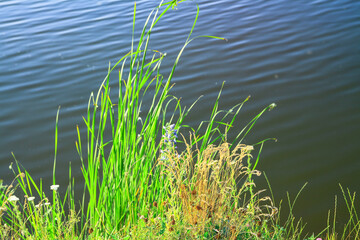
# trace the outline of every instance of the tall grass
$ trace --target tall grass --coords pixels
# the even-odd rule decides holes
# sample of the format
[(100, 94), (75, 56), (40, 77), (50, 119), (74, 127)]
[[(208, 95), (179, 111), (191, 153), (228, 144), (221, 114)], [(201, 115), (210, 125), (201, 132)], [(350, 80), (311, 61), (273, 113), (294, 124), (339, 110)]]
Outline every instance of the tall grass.
[[(148, 17), (141, 33), (137, 47), (134, 46), (134, 26), (133, 30), (133, 41), (130, 52), (114, 65), (109, 71), (97, 94), (92, 94), (89, 100), (87, 115), (84, 119), (87, 129), (87, 145), (86, 150), (82, 149), (81, 135), (79, 130), (77, 147), (82, 163), (82, 170), (86, 185), (87, 199), (86, 219), (90, 219), (90, 224), (93, 229), (99, 229), (109, 231), (113, 229), (119, 230), (137, 221), (139, 216), (143, 214), (148, 203), (156, 201), (161, 202), (167, 197), (168, 191), (167, 187), (168, 181), (167, 176), (159, 174), (165, 169), (156, 163), (160, 148), (159, 136), (164, 135), (164, 126), (168, 123), (174, 124), (175, 128), (179, 129), (189, 111), (182, 108), (179, 100), (170, 95), (172, 78), (180, 57), (188, 44), (193, 40), (192, 33), (197, 21), (199, 11), (198, 7), (192, 28), (169, 73), (167, 78), (159, 71), (165, 55), (160, 52), (148, 49), (150, 37), (159, 20), (177, 3), (173, 1), (168, 3), (161, 3)], [(223, 141), (227, 132), (231, 127), (243, 103), (236, 106), (218, 119), (221, 113), (218, 109), (219, 94), (212, 112), (210, 120), (206, 123), (204, 121), (205, 132), (202, 137), (195, 141), (201, 141), (200, 153), (210, 144), (217, 140)], [(110, 96), (110, 74), (119, 67), (118, 96), (114, 101)], [(152, 98), (149, 109), (142, 110), (142, 100)], [(218, 130), (220, 125), (228, 126), (227, 130), (222, 133)], [(111, 131), (110, 141), (104, 141), (110, 136), (106, 135), (108, 127)], [(262, 112), (250, 124), (247, 129), (248, 132)], [(136, 5), (135, 3), (133, 22), (135, 27), (136, 15)], [(147, 93), (151, 87), (155, 90), (150, 97)], [(175, 109), (169, 109), (170, 103), (175, 101)], [(230, 123), (223, 122), (231, 113)], [(224, 39), (212, 36), (198, 36), (200, 37)], [(140, 117), (141, 111), (146, 112), (146, 116)], [(173, 114), (171, 118), (166, 118), (168, 112)], [(195, 132), (200, 131), (201, 125)], [(110, 152), (106, 151), (110, 145)], [(238, 136), (244, 137), (246, 133)], [(194, 140), (190, 145), (196, 144)], [(127, 77), (124, 72), (128, 72)]]
[[(55, 175), (56, 171), (57, 139), (59, 110), (56, 118), (55, 135), (55, 148), (52, 189), (52, 196), (50, 200), (45, 196), (42, 182), (37, 184), (30, 175), (18, 163), (14, 171), (16, 177), (12, 185), (6, 186), (0, 185), (0, 233), (2, 238), (43, 239), (84, 239), (151, 238), (211, 238), (250, 239), (254, 238), (281, 239), (300, 238), (303, 228), (302, 222), (296, 223), (291, 212), (284, 226), (278, 218), (277, 209), (272, 203), (271, 199), (255, 188), (254, 177), (260, 174), (256, 169), (264, 143), (269, 139), (264, 140), (251, 146), (243, 144), (244, 140), (260, 117), (268, 110), (274, 108), (275, 104), (268, 105), (258, 114), (228, 143), (227, 134), (231, 130), (242, 107), (248, 98), (226, 111), (218, 109), (222, 86), (215, 101), (209, 120), (201, 122), (197, 128), (185, 125), (186, 118), (193, 105), (187, 109), (181, 105), (180, 100), (171, 95), (172, 79), (179, 60), (185, 49), (195, 38), (226, 39), (213, 36), (192, 36), (199, 14), (199, 6), (194, 17), (194, 21), (187, 37), (172, 66), (165, 75), (161, 70), (161, 64), (167, 54), (148, 48), (150, 39), (158, 23), (170, 10), (183, 1), (174, 1), (162, 2), (149, 15), (145, 22), (139, 37), (135, 37), (136, 3), (134, 4), (132, 41), (130, 51), (113, 66), (109, 65), (108, 72), (97, 92), (91, 94), (88, 102), (87, 113), (84, 117), (85, 134), (77, 127), (78, 138), (76, 146), (82, 165), (81, 169), (85, 183), (83, 195), (79, 210), (75, 209), (74, 181), (71, 176), (71, 165), (69, 169), (69, 186), (63, 199), (58, 193)], [(358, 236), (359, 222), (353, 206), (355, 199), (351, 197), (348, 204), (351, 217), (347, 228), (350, 234)], [(17, 186), (26, 197), (23, 203), (14, 195)], [(258, 147), (258, 153), (252, 158), (250, 154), (254, 147)], [(180, 142), (185, 149), (182, 153), (176, 149)], [(147, 101), (148, 109), (143, 106), (143, 101)], [(188, 138), (186, 131), (193, 132)], [(326, 232), (330, 237), (335, 233)], [(113, 84), (114, 74), (118, 74)], [(183, 134), (182, 143), (179, 136)], [(293, 203), (289, 202), (291, 209)]]

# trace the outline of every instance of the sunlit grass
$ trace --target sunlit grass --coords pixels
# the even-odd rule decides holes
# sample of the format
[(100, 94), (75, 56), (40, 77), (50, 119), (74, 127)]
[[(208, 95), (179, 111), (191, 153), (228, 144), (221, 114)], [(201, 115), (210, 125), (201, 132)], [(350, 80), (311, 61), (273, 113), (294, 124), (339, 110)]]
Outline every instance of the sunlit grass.
[[(188, 44), (198, 37), (225, 40), (214, 36), (191, 36), (199, 15), (198, 6), (192, 27), (171, 69), (167, 72), (160, 71), (162, 62), (166, 54), (148, 48), (152, 33), (160, 19), (182, 0), (159, 4), (149, 15), (139, 37), (135, 37), (136, 3), (134, 7), (132, 44), (129, 52), (110, 68), (97, 93), (91, 93), (84, 122), (85, 131), (81, 131), (82, 127), (77, 127), (78, 138), (76, 146), (82, 165), (81, 169), (85, 185), (81, 203), (75, 205), (74, 183), (69, 166), (69, 183), (65, 196), (60, 196), (56, 179), (58, 121), (60, 108), (56, 116), (54, 165), (52, 185), (44, 187), (42, 182), (37, 183), (18, 163), (13, 168), (15, 179), (9, 186), (0, 185), (0, 235), (2, 239), (275, 239), (315, 239), (322, 234), (328, 239), (349, 239), (358, 237), (360, 226), (355, 206), (355, 196), (343, 190), (350, 217), (342, 233), (336, 233), (335, 219), (321, 234), (304, 234), (305, 225), (294, 216), (292, 210), (299, 194), (293, 200), (288, 196), (289, 213), (287, 219), (279, 219), (280, 206), (275, 206), (269, 192), (256, 188), (255, 180), (261, 173), (256, 169), (264, 143), (270, 139), (246, 146), (244, 141), (256, 122), (265, 112), (274, 108), (276, 104), (271, 104), (258, 113), (230, 142), (227, 138), (228, 132), (234, 130), (233, 125), (247, 98), (229, 110), (219, 110), (222, 86), (208, 120), (200, 123), (198, 127), (186, 125), (186, 118), (193, 105), (187, 109), (181, 105), (181, 101), (171, 94), (173, 75), (182, 54)], [(45, 194), (44, 188), (53, 192), (49, 198)]]

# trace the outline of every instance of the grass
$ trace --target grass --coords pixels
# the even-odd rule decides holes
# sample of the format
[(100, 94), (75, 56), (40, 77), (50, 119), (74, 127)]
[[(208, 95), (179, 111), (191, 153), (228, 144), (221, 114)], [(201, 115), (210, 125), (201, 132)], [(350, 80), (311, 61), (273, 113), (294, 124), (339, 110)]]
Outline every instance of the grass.
[[(82, 165), (81, 169), (85, 185), (80, 207), (76, 208), (74, 191), (74, 183), (69, 166), (69, 184), (65, 197), (58, 194), (56, 180), (56, 164), (59, 109), (56, 119), (55, 136), (55, 151), (52, 187), (52, 198), (46, 198), (42, 182), (36, 183), (27, 171), (23, 170), (18, 162), (13, 170), (16, 177), (10, 186), (0, 185), (0, 235), (2, 239), (303, 239), (314, 239), (318, 236), (303, 233), (305, 224), (295, 218), (292, 210), (298, 196), (292, 202), (288, 196), (290, 212), (286, 220), (282, 221), (279, 216), (280, 207), (275, 207), (272, 198), (266, 195), (264, 190), (257, 190), (254, 181), (261, 173), (256, 169), (264, 143), (270, 139), (251, 145), (244, 145), (244, 140), (256, 122), (265, 112), (274, 108), (275, 104), (268, 105), (257, 115), (229, 143), (227, 136), (247, 98), (229, 110), (219, 110), (219, 101), (221, 97), (221, 88), (208, 121), (201, 122), (197, 128), (185, 125), (186, 118), (193, 105), (186, 109), (176, 97), (171, 95), (172, 78), (180, 58), (187, 45), (197, 38), (226, 39), (213, 36), (192, 36), (199, 14), (198, 5), (193, 25), (170, 71), (165, 75), (160, 71), (162, 62), (166, 54), (148, 48), (153, 30), (164, 15), (182, 1), (163, 2), (149, 14), (139, 37), (135, 38), (136, 3), (134, 7), (132, 44), (129, 52), (109, 69), (97, 93), (91, 93), (88, 103), (87, 114), (84, 118), (85, 137), (77, 126), (78, 139), (76, 146)], [(348, 239), (359, 237), (360, 226), (355, 207), (355, 196), (343, 190), (350, 217), (341, 235), (335, 232), (336, 213), (332, 225), (328, 219), (329, 227), (320, 233), (328, 239)], [(117, 84), (113, 83), (114, 70), (118, 70)], [(14, 193), (26, 196), (23, 202)], [(144, 110), (143, 101), (151, 102)], [(113, 97), (113, 90), (118, 96)], [(251, 155), (255, 151), (255, 158)]]

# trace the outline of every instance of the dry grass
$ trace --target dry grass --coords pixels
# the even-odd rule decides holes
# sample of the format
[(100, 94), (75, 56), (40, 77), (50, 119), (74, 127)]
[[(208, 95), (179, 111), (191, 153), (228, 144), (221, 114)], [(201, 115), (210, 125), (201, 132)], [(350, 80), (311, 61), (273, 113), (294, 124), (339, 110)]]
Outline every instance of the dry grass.
[[(253, 181), (253, 176), (260, 176), (260, 171), (252, 170), (248, 167), (252, 158), (251, 156), (252, 146), (240, 144), (232, 148), (227, 142), (217, 146), (209, 145), (202, 153), (197, 146), (192, 146), (185, 142), (186, 149), (180, 155), (175, 148), (167, 148), (158, 164), (166, 166), (163, 174), (170, 178), (168, 200), (160, 206), (157, 202), (150, 207), (148, 216), (143, 216), (144, 227), (139, 231), (135, 230), (133, 234), (140, 238), (143, 233), (154, 238), (167, 238), (196, 239), (200, 238), (233, 239), (240, 237), (260, 237), (265, 233), (262, 229), (277, 212), (270, 198), (262, 195), (262, 191), (254, 191), (255, 185)], [(154, 216), (150, 210), (154, 207), (163, 207), (163, 216)]]

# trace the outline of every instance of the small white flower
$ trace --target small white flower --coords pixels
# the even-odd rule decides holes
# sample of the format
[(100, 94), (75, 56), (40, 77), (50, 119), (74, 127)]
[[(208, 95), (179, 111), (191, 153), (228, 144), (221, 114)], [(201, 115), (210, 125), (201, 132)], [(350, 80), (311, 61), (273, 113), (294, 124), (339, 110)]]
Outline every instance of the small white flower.
[(36, 204), (35, 207), (38, 208), (42, 206), (42, 204), (40, 203), (38, 204)]
[(51, 185), (50, 188), (52, 190), (57, 191), (59, 187), (59, 185)]
[(43, 205), (48, 206), (51, 204), (48, 202)]
[(13, 202), (15, 202), (19, 200), (19, 198), (14, 195), (10, 196), (8, 199), (8, 201)]
[(9, 169), (12, 170), (12, 164), (13, 164), (12, 162), (9, 166)]
[(34, 200), (36, 198), (32, 196), (33, 197), (28, 197), (27, 199), (29, 202)]

